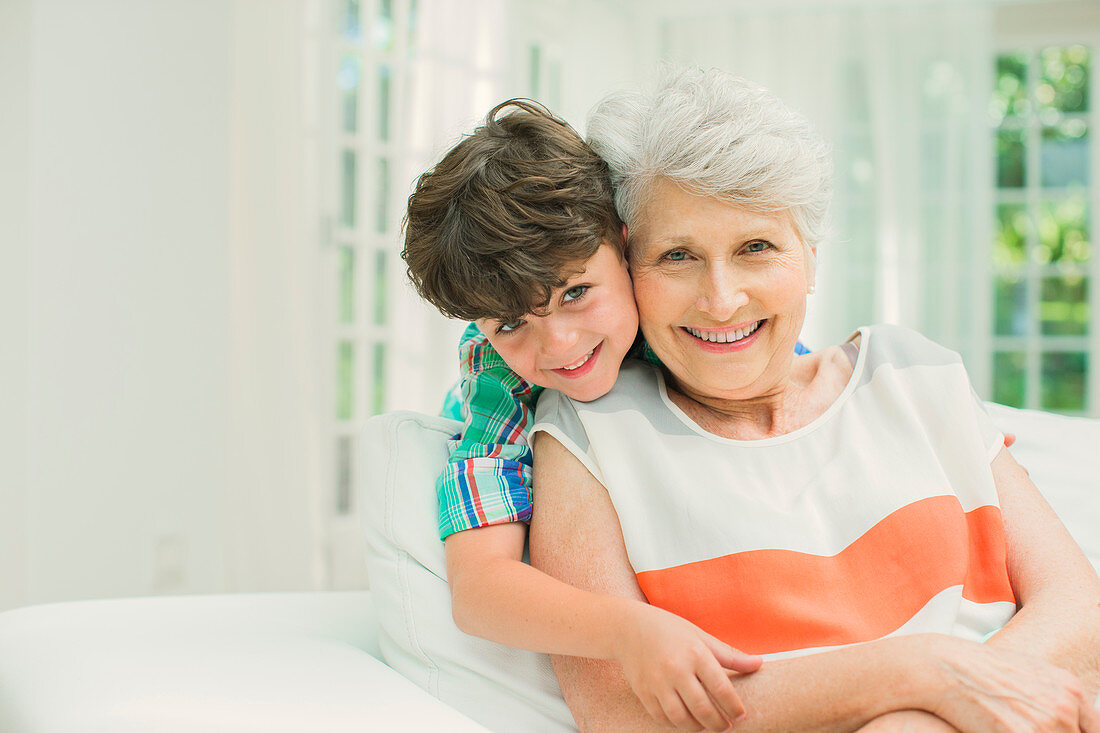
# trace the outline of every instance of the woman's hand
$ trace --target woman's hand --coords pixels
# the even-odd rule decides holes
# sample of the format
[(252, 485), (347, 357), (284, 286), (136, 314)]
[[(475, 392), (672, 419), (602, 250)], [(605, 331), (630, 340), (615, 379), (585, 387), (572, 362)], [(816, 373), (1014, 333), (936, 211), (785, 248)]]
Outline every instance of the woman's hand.
[(944, 655), (937, 671), (942, 676), (946, 692), (925, 708), (962, 731), (1064, 731), (1068, 733), (1100, 733), (1100, 716), (1076, 675), (1035, 657), (978, 644), (969, 644), (963, 653)]
[(745, 708), (730, 681), (728, 670), (744, 674), (756, 671), (762, 664), (761, 657), (743, 653), (706, 633), (688, 621), (667, 611), (638, 602), (624, 620), (616, 645), (616, 658), (622, 666), (625, 677), (647, 712), (656, 720), (684, 730), (727, 731), (744, 714)]

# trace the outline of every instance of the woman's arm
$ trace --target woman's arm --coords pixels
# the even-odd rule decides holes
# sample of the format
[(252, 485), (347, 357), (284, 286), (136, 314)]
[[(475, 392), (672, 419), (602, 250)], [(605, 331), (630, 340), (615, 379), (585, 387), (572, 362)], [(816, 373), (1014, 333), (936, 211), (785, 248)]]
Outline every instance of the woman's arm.
[(1002, 449), (992, 464), (1004, 525), (1009, 577), (1020, 607), (1013, 619), (986, 643), (991, 646), (1036, 656), (1077, 675), (1092, 700), (1100, 689), (1100, 581), (1089, 562), (1023, 469), (1015, 461), (1006, 449)]
[[(964, 730), (994, 730), (1013, 713), (1019, 698), (1049, 700), (1052, 720), (1060, 714), (1064, 723), (1072, 709), (1073, 727), (1050, 725), (1039, 730), (1077, 730), (1077, 699), (1047, 675), (1034, 675), (1034, 665), (962, 640), (934, 635), (913, 635), (856, 645), (825, 653), (766, 663), (758, 672), (732, 680), (749, 715), (737, 725), (737, 731), (774, 730), (851, 730), (886, 713), (913, 708), (929, 710)], [(578, 588), (645, 601), (628, 560), (618, 518), (605, 490), (555, 438), (539, 432), (535, 439), (535, 509), (531, 526), (531, 560), (536, 567)], [(582, 730), (660, 730), (629, 691), (618, 664), (574, 657), (554, 657), (554, 663), (565, 698)], [(985, 679), (995, 677), (1001, 687), (989, 692), (983, 685)]]

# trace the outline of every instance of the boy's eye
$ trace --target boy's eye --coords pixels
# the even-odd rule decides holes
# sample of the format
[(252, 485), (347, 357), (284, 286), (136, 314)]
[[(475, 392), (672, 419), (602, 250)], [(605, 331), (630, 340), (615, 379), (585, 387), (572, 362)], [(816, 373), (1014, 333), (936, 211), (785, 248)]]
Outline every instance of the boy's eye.
[(508, 323), (500, 323), (496, 330), (496, 334), (504, 334), (513, 332), (525, 324), (525, 320), (520, 319), (516, 321)]
[(765, 241), (758, 240), (750, 243), (746, 247), (746, 251), (751, 252), (761, 252), (766, 250), (771, 247), (771, 244)]
[(574, 301), (582, 297), (586, 293), (590, 286), (586, 285), (579, 285), (568, 289), (564, 292), (562, 300), (564, 302)]

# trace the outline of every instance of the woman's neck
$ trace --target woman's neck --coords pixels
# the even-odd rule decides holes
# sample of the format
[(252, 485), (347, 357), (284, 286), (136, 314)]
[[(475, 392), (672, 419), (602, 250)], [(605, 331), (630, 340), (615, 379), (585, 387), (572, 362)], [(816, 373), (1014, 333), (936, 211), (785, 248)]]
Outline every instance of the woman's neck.
[(669, 397), (687, 415), (703, 429), (719, 436), (741, 440), (755, 440), (784, 434), (800, 427), (795, 416), (801, 412), (798, 408), (804, 389), (789, 379), (773, 390), (754, 398), (741, 400), (721, 399), (680, 390), (672, 385), (669, 389)]
[(740, 440), (757, 440), (786, 434), (799, 429), (822, 415), (842, 393), (853, 373), (853, 364), (839, 346), (829, 348), (795, 359), (788, 375), (764, 392), (749, 399), (722, 399), (683, 390), (671, 379), (668, 391), (670, 399), (701, 428), (718, 436)]

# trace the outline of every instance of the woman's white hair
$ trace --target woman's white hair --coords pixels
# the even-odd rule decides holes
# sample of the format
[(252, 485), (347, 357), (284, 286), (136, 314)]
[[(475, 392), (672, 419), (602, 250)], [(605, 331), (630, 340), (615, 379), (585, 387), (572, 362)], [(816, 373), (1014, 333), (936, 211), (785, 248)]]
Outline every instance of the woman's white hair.
[(609, 164), (619, 216), (633, 232), (640, 228), (646, 198), (653, 182), (663, 179), (675, 182), (687, 191), (716, 198), (759, 213), (788, 212), (802, 240), (809, 246), (816, 246), (827, 234), (826, 216), (832, 193), (830, 149), (806, 119), (791, 110), (765, 88), (717, 69), (704, 70), (696, 68), (669, 74), (654, 93), (620, 92), (603, 99), (588, 116), (587, 130), (590, 146)]

